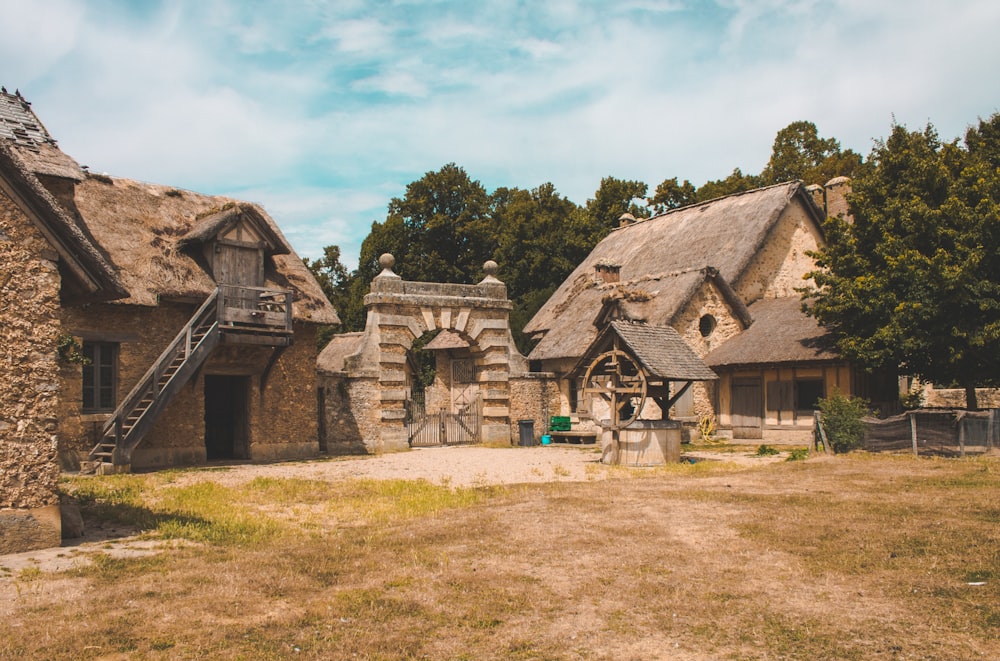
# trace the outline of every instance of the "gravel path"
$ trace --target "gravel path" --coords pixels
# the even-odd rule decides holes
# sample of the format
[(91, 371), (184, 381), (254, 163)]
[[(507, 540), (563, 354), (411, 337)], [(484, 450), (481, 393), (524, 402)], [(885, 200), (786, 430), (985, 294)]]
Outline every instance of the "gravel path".
[(334, 481), (349, 479), (422, 479), (451, 486), (470, 486), (603, 479), (609, 468), (600, 463), (600, 450), (595, 446), (549, 446), (502, 448), (471, 446), (419, 448), (406, 452), (372, 456), (346, 457), (315, 461), (239, 465), (218, 469), (187, 471), (178, 477), (177, 484), (208, 480), (227, 486), (240, 484), (258, 477), (289, 478)]

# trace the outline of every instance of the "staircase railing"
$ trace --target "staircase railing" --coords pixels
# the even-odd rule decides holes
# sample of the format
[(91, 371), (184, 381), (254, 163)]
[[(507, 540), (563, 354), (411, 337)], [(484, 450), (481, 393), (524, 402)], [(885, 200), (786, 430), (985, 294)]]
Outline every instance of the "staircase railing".
[[(138, 444), (151, 422), (167, 402), (205, 357), (218, 341), (218, 288), (207, 299), (119, 405), (103, 427), (100, 441), (90, 454), (93, 460), (101, 447), (114, 442), (114, 464), (129, 464), (131, 450)], [(198, 360), (192, 361), (193, 355)]]

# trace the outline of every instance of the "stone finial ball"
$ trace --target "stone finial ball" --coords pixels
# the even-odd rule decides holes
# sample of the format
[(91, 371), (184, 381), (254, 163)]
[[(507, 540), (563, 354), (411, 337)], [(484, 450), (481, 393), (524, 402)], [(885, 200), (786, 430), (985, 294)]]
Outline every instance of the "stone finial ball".
[(484, 273), (488, 276), (495, 276), (498, 271), (498, 265), (494, 260), (489, 260), (484, 263), (483, 268)]
[(382, 268), (386, 270), (391, 270), (395, 264), (395, 259), (393, 255), (389, 253), (383, 253), (379, 258), (379, 263)]

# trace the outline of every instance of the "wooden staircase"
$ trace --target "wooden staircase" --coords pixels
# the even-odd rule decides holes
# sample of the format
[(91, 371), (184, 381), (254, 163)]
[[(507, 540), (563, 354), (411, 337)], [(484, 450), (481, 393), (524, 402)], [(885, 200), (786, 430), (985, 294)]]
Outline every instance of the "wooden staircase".
[(217, 289), (203, 304), (118, 407), (103, 427), (101, 438), (89, 454), (91, 464), (89, 472), (106, 473), (127, 471), (130, 465), (132, 451), (149, 431), (160, 413), (191, 378), (220, 341), (219, 314), (219, 290)]

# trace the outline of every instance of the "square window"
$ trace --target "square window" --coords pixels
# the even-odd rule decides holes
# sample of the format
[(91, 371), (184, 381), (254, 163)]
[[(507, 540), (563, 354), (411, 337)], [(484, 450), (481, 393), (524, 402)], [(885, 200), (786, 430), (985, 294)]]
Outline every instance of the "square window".
[(796, 410), (811, 412), (818, 409), (818, 400), (825, 396), (823, 379), (810, 379), (808, 380), (795, 380)]

